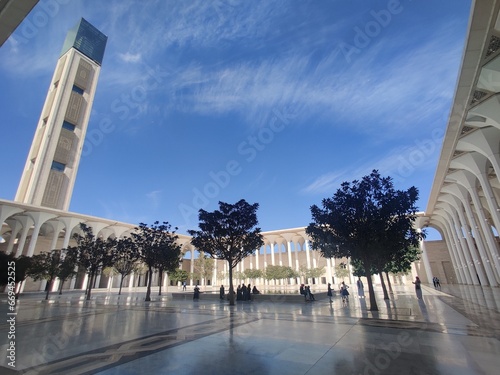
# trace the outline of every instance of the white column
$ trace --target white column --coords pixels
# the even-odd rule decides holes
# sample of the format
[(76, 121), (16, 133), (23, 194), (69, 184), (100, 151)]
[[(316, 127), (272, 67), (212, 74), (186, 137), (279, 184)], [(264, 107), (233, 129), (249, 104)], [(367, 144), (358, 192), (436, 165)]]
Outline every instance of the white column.
[(328, 279), (327, 283), (332, 283), (332, 265), (331, 258), (326, 258), (327, 268), (327, 275)]
[(13, 221), (9, 220), (7, 221), (10, 227), (12, 228), (11, 233), (11, 237), (10, 237), (6, 252), (7, 255), (11, 254), (15, 243), (17, 238), (17, 236), (22, 229), (23, 227), (22, 223), (17, 220), (13, 219), (11, 220)]
[(194, 272), (194, 249), (191, 249), (191, 254), (190, 271), (191, 275), (190, 280), (190, 286), (193, 286), (194, 284), (193, 276), (192, 275)]
[(305, 242), (306, 256), (307, 264), (307, 268), (310, 269), (311, 269), (310, 252), (309, 242), (306, 239)]
[(486, 274), (487, 281), (481, 280), (482, 285), (491, 285), (495, 282), (495, 277), (490, 263), (485, 261), (488, 259), (487, 254), (486, 245), (483, 239), (478, 225), (476, 219), (469, 202), (469, 191), (462, 185), (455, 184), (449, 187), (451, 193), (455, 194), (459, 198), (462, 203), (471, 228), (471, 234), (473, 237), (480, 255), (477, 255), (475, 251), (475, 246), (472, 247), (476, 256), (473, 260), (475, 265), (476, 269), (483, 269)]
[(479, 258), (471, 231), (472, 222), (470, 225), (464, 214), (464, 206), (460, 198), (450, 193), (442, 198), (449, 202), (455, 209), (458, 214), (458, 220), (465, 233), (465, 239), (467, 243), (467, 251), (465, 252), (466, 260), (473, 276), (472, 277), (473, 285), (478, 285), (480, 282), (483, 286), (488, 284), (487, 278), (482, 267), (473, 260)]
[[(291, 239), (288, 239), (287, 242), (287, 249), (288, 261), (288, 265), (292, 270), (293, 268), (292, 258), (291, 249)], [(290, 284), (293, 285), (297, 284), (296, 283), (294, 278), (291, 278), (290, 280)]]
[(129, 290), (133, 288), (135, 275), (135, 272), (131, 274), (129, 278), (128, 288)]
[(448, 245), (449, 252), (454, 268), (458, 284), (465, 284), (465, 276), (462, 269), (460, 260), (458, 256), (455, 240), (450, 231), (450, 226), (445, 213), (441, 210), (436, 210), (434, 219), (441, 223), (441, 227), (446, 238), (446, 242)]
[(490, 286), (498, 286), (498, 282), (500, 267), (500, 263), (498, 258), (498, 254), (497, 245), (495, 240), (490, 226), (488, 222), (484, 213), (484, 209), (481, 203), (476, 189), (470, 185), (465, 187), (468, 188), (470, 194), (472, 198), (473, 203), (476, 209), (476, 213), (478, 217), (480, 227), (488, 245), (487, 248), (489, 251), (489, 259), (486, 260), (486, 262), (491, 261), (494, 265), (493, 269), (495, 277), (495, 284)]
[(271, 255), (271, 259), (272, 265), (275, 265), (275, 252), (274, 241), (270, 243)]
[[(426, 274), (427, 280), (429, 282), (431, 282), (432, 278), (432, 273), (430, 265), (428, 258), (424, 241), (422, 239), (419, 241), (420, 249), (422, 252), (422, 257)], [(420, 227), (418, 230), (420, 231)]]
[(31, 238), (30, 244), (27, 252), (27, 256), (31, 257), (34, 253), (40, 229), (43, 223), (57, 216), (55, 215), (42, 212), (32, 212), (28, 213), (34, 222), (34, 229)]
[(457, 234), (462, 250), (462, 256), (465, 268), (466, 268), (466, 275), (470, 276), (467, 278), (469, 285), (478, 285), (476, 270), (472, 265), (472, 261), (470, 255), (470, 251), (469, 246), (467, 240), (466, 242), (467, 233), (463, 233), (468, 229), (467, 227), (463, 228), (461, 224), (461, 220), (457, 212), (459, 210), (451, 203), (449, 203), (449, 210), (446, 211), (451, 215), (451, 219), (455, 226)]
[[(472, 280), (471, 275), (467, 266), (467, 263), (465, 259), (464, 254), (466, 250), (463, 248), (461, 239), (462, 237), (462, 229), (458, 227), (458, 224), (454, 221), (453, 217), (449, 211), (449, 207), (445, 206), (442, 208), (443, 212), (442, 216), (446, 218), (445, 219), (449, 226), (449, 230), (454, 242), (456, 250), (457, 260), (459, 263), (460, 268), (463, 272), (462, 276), (465, 277), (464, 282), (465, 284), (470, 285), (472, 284)], [(444, 205), (439, 204), (440, 207)]]
[(16, 258), (22, 255), (24, 246), (26, 241), (29, 230), (33, 224), (33, 221), (31, 217), (25, 216), (21, 216), (23, 217), (16, 217), (16, 220), (19, 220), (23, 226), (23, 227), (15, 256)]
[(51, 250), (57, 249), (57, 242), (59, 237), (59, 233), (64, 229), (64, 225), (61, 221), (57, 220), (56, 222), (52, 222), (50, 223), (53, 229), (53, 237), (51, 242), (50, 249)]

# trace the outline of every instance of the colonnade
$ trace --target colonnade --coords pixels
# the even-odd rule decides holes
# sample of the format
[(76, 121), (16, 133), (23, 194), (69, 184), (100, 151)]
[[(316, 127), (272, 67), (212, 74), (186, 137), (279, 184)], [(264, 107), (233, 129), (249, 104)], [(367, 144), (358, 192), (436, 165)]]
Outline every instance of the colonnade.
[(500, 228), (500, 103), (500, 36), (499, 1), (494, 1), (474, 2), (468, 32), (468, 36), (456, 90), (443, 142), (443, 146), (426, 213), (426, 225), (436, 228), (446, 241), (458, 282), (462, 284), (498, 286), (500, 282), (500, 249), (498, 235)]
[[(3, 241), (0, 245), (0, 249), (8, 254), (12, 253), (17, 257), (21, 255), (31, 256), (38, 253), (55, 249), (67, 248), (71, 243), (73, 234), (80, 231), (79, 225), (83, 222), (92, 229), (94, 234), (104, 239), (111, 238), (119, 238), (129, 235), (134, 229), (135, 225), (53, 209), (4, 200), (0, 200), (0, 234)], [(248, 269), (264, 270), (269, 265), (289, 266), (296, 271), (300, 270), (301, 265), (305, 265), (308, 269), (320, 267), (325, 267), (325, 273), (322, 277), (326, 280), (332, 280), (334, 261), (321, 257), (319, 252), (312, 251), (304, 227), (267, 232), (263, 232), (264, 246), (238, 264), (233, 272), (242, 272)], [(211, 282), (219, 281), (228, 284), (228, 266), (226, 261), (215, 260)], [(179, 235), (179, 240), (183, 253), (190, 253), (191, 260), (189, 272), (193, 273), (196, 249), (191, 246), (189, 236)], [(126, 281), (125, 287), (132, 288), (140, 275), (130, 275)], [(268, 285), (268, 281), (261, 278), (256, 282), (261, 285)], [(100, 284), (101, 275), (96, 279), (96, 285)], [(294, 278), (288, 282), (293, 285), (297, 282)], [(109, 286), (118, 282), (116, 277)], [(194, 286), (194, 280), (190, 279), (189, 284)], [(41, 283), (39, 288), (43, 289), (45, 284)], [(76, 285), (73, 279), (71, 289)], [(167, 277), (163, 284), (167, 286)], [(87, 284), (84, 278), (82, 285)], [(222, 272), (223, 278), (219, 277)]]
[[(325, 283), (332, 282), (334, 274), (335, 260), (324, 258), (316, 251), (312, 250), (304, 227), (291, 229), (263, 232), (264, 245), (255, 251), (255, 253), (245, 258), (237, 265), (233, 271), (237, 275), (242, 273), (247, 269), (264, 271), (269, 265), (290, 267), (293, 270), (299, 272), (302, 266), (308, 269), (324, 267), (324, 274), (317, 280), (313, 280), (317, 283), (324, 279)], [(216, 260), (214, 263), (213, 275), (211, 281), (213, 285), (216, 282), (228, 285), (228, 265), (226, 261)], [(190, 273), (194, 273), (194, 266), (196, 250), (188, 241), (183, 244), (183, 253), (187, 254), (190, 261)], [(274, 281), (265, 280), (264, 278), (258, 278), (253, 281), (258, 285), (275, 285)], [(281, 281), (281, 284), (294, 285), (300, 282), (295, 277), (287, 281)], [(191, 278), (188, 283), (192, 286), (197, 282)], [(244, 282), (246, 280), (237, 278), (239, 281)]]

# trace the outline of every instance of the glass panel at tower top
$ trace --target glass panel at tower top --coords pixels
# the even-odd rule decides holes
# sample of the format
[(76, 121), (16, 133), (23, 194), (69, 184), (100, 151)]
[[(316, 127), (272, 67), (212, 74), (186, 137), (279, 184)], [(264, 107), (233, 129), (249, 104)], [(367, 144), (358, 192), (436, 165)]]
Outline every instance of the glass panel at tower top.
[(101, 65), (107, 40), (107, 36), (105, 35), (83, 18), (68, 32), (62, 49), (61, 56), (67, 52), (72, 47), (76, 49), (100, 65)]

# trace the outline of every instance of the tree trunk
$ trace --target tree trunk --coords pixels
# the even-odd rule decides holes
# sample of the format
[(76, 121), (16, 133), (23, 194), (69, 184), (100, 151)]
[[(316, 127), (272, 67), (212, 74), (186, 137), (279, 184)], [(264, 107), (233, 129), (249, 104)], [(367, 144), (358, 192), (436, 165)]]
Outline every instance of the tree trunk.
[(231, 264), (232, 263), (228, 261), (229, 265), (229, 297), (230, 305), (235, 305), (234, 291), (233, 280), (233, 269)]
[(151, 292), (152, 274), (152, 268), (153, 267), (149, 266), (148, 276), (147, 285), (147, 291), (145, 301), (151, 301)]
[(52, 287), (53, 279), (50, 279), (48, 282), (48, 286), (47, 288), (45, 300), (48, 300), (50, 291)]
[(20, 293), (22, 289), (22, 285), (24, 281), (25, 280), (22, 280), (18, 282), (15, 286), (15, 300), (18, 300), (19, 298)]
[(379, 272), (381, 283), (383, 290), (384, 300), (390, 299), (389, 298), (389, 297), (385, 283), (383, 275), (383, 271), (379, 271)]
[(163, 271), (161, 269), (159, 272), (159, 294), (157, 295), (161, 296), (162, 288)]
[(363, 262), (363, 266), (365, 270), (365, 275), (367, 279), (369, 291), (370, 306), (369, 310), (372, 311), (378, 311), (378, 308), (374, 292), (373, 285), (372, 276), (370, 273), (371, 266), (368, 262)]
[(63, 285), (65, 281), (65, 279), (60, 279), (59, 295), (62, 295)]
[(387, 272), (385, 272), (388, 283), (389, 289), (389, 291), (392, 295), (393, 293), (392, 285), (390, 280), (389, 273)]
[(92, 287), (94, 280), (95, 275), (94, 277), (95, 272), (93, 271), (92, 270), (90, 279), (89, 281), (86, 300), (90, 300), (91, 298), (91, 293)]
[(122, 273), (121, 277), (122, 275), (119, 288), (119, 292), (118, 295), (121, 295), (122, 287), (124, 279), (124, 275)]

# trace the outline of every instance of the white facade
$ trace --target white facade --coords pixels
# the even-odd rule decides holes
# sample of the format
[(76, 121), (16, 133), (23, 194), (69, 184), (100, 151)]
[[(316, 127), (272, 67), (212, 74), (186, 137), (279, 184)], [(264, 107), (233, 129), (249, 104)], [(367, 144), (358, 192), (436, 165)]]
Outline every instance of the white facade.
[(456, 91), (437, 170), (423, 224), (437, 229), (445, 239), (459, 283), (471, 285), (480, 285), (498, 286), (500, 282), (500, 255), (499, 251), (500, 213), (500, 70), (500, 36), (499, 1), (486, 0), (474, 2), (469, 25), (469, 30)]

